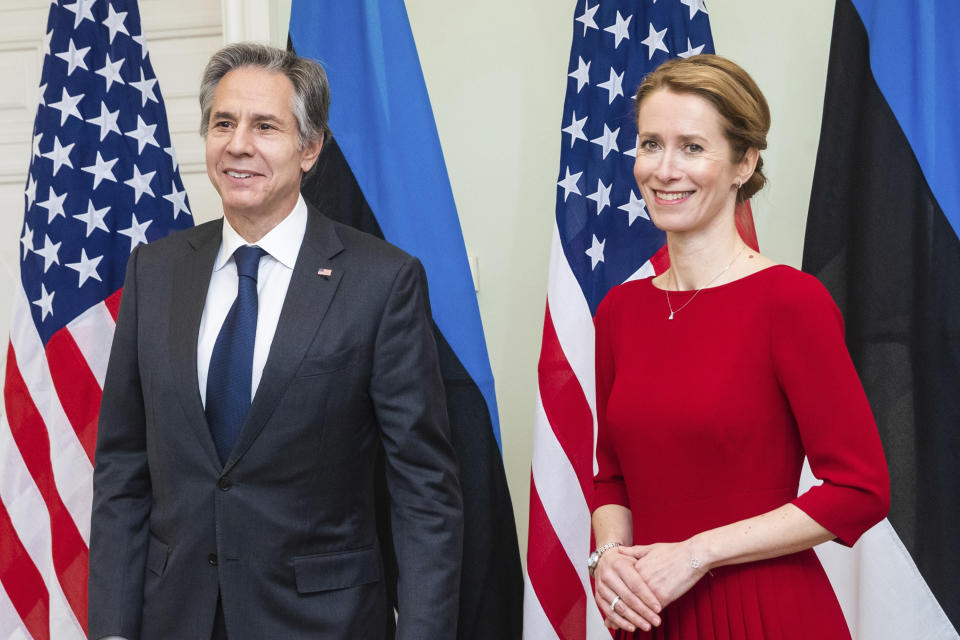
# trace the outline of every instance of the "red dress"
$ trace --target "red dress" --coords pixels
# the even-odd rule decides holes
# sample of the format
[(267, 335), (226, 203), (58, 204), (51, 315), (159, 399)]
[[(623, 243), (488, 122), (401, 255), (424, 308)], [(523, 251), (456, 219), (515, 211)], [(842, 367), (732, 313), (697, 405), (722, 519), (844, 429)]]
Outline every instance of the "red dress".
[[(611, 290), (596, 313), (598, 443), (593, 508), (612, 502), (632, 509), (634, 544), (681, 541), (697, 533), (775, 509), (791, 501), (848, 546), (885, 515), (889, 505), (889, 483), (883, 451), (866, 397), (844, 344), (842, 317), (824, 287), (813, 277), (786, 266), (775, 266), (725, 285), (704, 290), (669, 321), (666, 295), (648, 279), (626, 283)], [(679, 599), (664, 609), (662, 625), (649, 633), (639, 632), (629, 637), (678, 640), (849, 639), (849, 632), (833, 590), (813, 550), (772, 559), (716, 568)], [(804, 454), (821, 484), (796, 497)], [(670, 292), (674, 310), (689, 302), (694, 292)]]

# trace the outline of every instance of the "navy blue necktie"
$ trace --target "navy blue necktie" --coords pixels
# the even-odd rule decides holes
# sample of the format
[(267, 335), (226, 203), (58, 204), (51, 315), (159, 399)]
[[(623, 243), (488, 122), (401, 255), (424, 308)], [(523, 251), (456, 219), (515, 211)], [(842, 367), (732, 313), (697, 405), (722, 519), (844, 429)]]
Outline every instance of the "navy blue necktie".
[(255, 246), (240, 246), (234, 254), (238, 277), (238, 289), (237, 296), (225, 319), (215, 343), (208, 372), (205, 412), (220, 461), (225, 463), (234, 446), (251, 404), (252, 373), (258, 309), (257, 276), (260, 257), (265, 254), (264, 250)]

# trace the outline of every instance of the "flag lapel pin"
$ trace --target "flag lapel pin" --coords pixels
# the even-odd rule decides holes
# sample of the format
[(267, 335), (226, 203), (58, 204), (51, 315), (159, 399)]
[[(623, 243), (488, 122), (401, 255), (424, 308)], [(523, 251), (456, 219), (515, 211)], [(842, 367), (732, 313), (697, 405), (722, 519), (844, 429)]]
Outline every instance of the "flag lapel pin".
[(332, 276), (332, 269), (328, 268), (320, 268), (317, 273), (317, 275), (322, 276), (320, 277), (328, 278)]

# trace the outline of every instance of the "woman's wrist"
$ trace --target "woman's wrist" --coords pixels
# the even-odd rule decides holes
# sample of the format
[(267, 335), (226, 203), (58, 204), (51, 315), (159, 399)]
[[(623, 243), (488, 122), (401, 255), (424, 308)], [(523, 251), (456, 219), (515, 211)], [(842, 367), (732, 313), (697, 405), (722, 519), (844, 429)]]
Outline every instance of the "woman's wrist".
[(695, 535), (688, 540), (688, 548), (691, 554), (690, 565), (693, 569), (706, 573), (720, 564), (720, 558), (710, 531), (706, 531)]

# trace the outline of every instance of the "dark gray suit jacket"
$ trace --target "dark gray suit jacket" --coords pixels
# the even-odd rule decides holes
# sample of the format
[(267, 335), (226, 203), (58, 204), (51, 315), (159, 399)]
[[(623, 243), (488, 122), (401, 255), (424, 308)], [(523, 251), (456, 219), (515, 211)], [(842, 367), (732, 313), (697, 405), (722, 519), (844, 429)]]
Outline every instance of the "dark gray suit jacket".
[(375, 528), (374, 469), (379, 446), (384, 448), (394, 542), (400, 572), (398, 638), (452, 639), (456, 629), (462, 530), (462, 506), (422, 266), (416, 259), (374, 237), (336, 223), (312, 210), (261, 381), (235, 448), (225, 466), (219, 462), (204, 414), (197, 383), (197, 339), (212, 266), (220, 244), (222, 221), (208, 223), (136, 249), (130, 259), (102, 401), (95, 463), (89, 585), (89, 637), (117, 634), (132, 640), (209, 640), (219, 591), (230, 640), (318, 638), (377, 640), (386, 635), (388, 613), (381, 555)]

